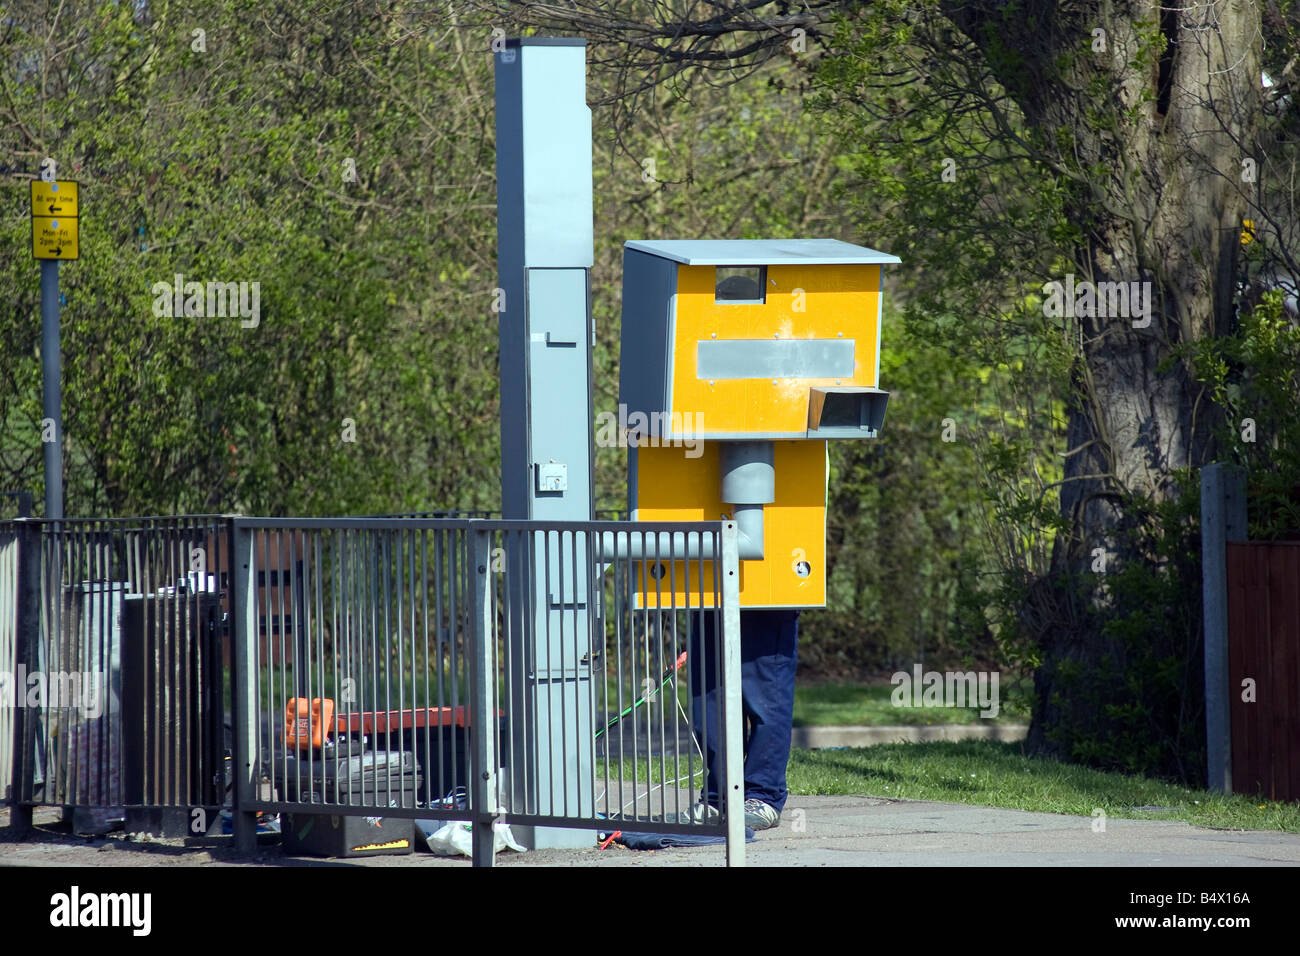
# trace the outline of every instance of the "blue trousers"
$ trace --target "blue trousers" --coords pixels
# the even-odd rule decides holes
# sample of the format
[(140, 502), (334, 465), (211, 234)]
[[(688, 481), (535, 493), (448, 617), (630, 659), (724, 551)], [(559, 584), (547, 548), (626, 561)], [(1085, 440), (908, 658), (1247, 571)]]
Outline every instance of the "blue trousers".
[[(790, 752), (797, 650), (799, 610), (795, 609), (741, 610), (741, 666), (745, 799), (758, 798), (781, 812), (788, 796), (786, 772)], [(705, 758), (706, 774), (702, 799), (711, 806), (720, 807), (719, 791), (725, 786), (720, 715), (723, 702), (719, 650), (716, 639), (716, 614), (707, 612), (694, 619), (689, 650), (692, 703), (697, 739)]]

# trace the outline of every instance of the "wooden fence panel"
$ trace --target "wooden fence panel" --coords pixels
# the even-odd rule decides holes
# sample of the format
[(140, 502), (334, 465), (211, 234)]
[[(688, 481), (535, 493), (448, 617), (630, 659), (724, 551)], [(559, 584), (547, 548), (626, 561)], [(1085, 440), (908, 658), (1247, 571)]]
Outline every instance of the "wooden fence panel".
[[(1234, 792), (1282, 800), (1300, 800), (1300, 542), (1240, 542), (1227, 544), (1229, 644), (1229, 692), (1232, 752), (1232, 783)], [(1245, 680), (1254, 680), (1254, 702), (1243, 700)]]

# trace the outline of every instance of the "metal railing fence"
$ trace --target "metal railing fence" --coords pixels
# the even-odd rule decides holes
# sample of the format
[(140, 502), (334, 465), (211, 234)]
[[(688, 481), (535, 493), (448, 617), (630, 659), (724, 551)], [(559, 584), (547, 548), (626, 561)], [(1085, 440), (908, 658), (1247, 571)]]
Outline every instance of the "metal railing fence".
[[(211, 820), (224, 803), (232, 807), (237, 846), (254, 846), (257, 814), (372, 816), (472, 823), (475, 864), (491, 864), (495, 825), (508, 824), (528, 846), (578, 845), (581, 830), (707, 834), (726, 838), (728, 863), (744, 862), (739, 653), (739, 571), (732, 523), (535, 522), (456, 518), (279, 519), (200, 516), (182, 518), (23, 520), (0, 523), (0, 675), (10, 674), (11, 706), (0, 709), (0, 770), (14, 806), (63, 805), (116, 813), (130, 807), (202, 808)], [(35, 673), (57, 690), (40, 699), (12, 694)], [(706, 791), (716, 811), (694, 809)]]
[(221, 606), (218, 572), (227, 549), (227, 520), (217, 516), (120, 519), (21, 520), (0, 524), (0, 668), (5, 712), (0, 729), (0, 762), (11, 803), (91, 808), (106, 817), (121, 816), (126, 807), (220, 808), (223, 796)]
[[(739, 711), (738, 584), (733, 527), (719, 523), (688, 524), (372, 518), (360, 519), (236, 518), (234, 522), (234, 710), (237, 840), (251, 847), (255, 812), (326, 813), (473, 822), (476, 863), (490, 865), (494, 823), (517, 827), (532, 845), (552, 845), (557, 830), (649, 831), (725, 835), (731, 863), (744, 859)], [(715, 670), (707, 682), (723, 689), (727, 706), (714, 722), (697, 718), (690, 680), (707, 658)], [(296, 567), (291, 609), (257, 585), (269, 568)], [(696, 790), (705, 790), (707, 753), (713, 753), (718, 814), (692, 814)], [(713, 649), (698, 624), (705, 613), (717, 616)], [(707, 538), (707, 553), (723, 555), (721, 562), (687, 561)], [(608, 546), (612, 536), (627, 545), (622, 556)]]

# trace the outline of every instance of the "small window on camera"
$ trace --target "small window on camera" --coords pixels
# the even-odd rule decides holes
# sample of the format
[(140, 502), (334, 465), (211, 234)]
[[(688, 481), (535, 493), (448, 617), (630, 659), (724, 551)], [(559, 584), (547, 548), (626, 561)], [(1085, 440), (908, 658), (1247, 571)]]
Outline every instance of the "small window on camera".
[(716, 270), (715, 283), (715, 302), (729, 304), (765, 304), (766, 268), (761, 266), (749, 267), (727, 266), (717, 266)]

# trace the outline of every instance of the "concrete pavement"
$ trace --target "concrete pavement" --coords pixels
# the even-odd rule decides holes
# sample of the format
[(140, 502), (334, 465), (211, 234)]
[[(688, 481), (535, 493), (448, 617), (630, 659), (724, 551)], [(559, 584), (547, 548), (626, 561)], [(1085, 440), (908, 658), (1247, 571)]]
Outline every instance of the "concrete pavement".
[[(1093, 818), (932, 802), (847, 796), (792, 796), (778, 828), (761, 833), (746, 849), (750, 866), (1056, 866), (1067, 867), (1170, 866), (1211, 867), (1300, 865), (1300, 833), (1213, 830), (1173, 821), (1106, 819), (1104, 831), (1095, 831)], [(364, 866), (371, 867), (468, 866), (468, 861), (437, 858), (426, 853), (364, 860), (313, 860), (285, 857), (278, 846), (266, 847), (258, 860), (233, 858), (224, 841), (185, 846), (181, 841), (132, 842), (118, 837), (90, 842), (44, 831), (36, 841), (17, 843), (0, 830), (0, 865), (143, 866)], [(607, 849), (549, 850), (520, 854), (504, 852), (497, 857), (500, 866), (721, 866), (726, 860), (723, 846), (636, 852), (615, 845)]]

